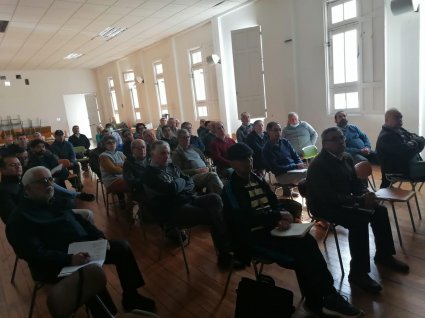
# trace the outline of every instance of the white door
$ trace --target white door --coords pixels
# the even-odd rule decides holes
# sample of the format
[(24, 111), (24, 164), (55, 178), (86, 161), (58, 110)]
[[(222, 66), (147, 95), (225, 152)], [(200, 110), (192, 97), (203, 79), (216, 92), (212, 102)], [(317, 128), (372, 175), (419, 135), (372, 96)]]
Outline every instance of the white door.
[(262, 118), (266, 117), (266, 106), (264, 86), (263, 67), (261, 41), (261, 31), (259, 25), (254, 27), (231, 31), (235, 81), (237, 100), (238, 114), (245, 111), (250, 113), (252, 118)]
[[(84, 94), (86, 106), (91, 133), (91, 136), (96, 136), (97, 131), (96, 130), (97, 127), (101, 122), (100, 114), (98, 106), (97, 99), (95, 94), (86, 94), (85, 96)], [(96, 139), (93, 137), (93, 141), (94, 140)]]

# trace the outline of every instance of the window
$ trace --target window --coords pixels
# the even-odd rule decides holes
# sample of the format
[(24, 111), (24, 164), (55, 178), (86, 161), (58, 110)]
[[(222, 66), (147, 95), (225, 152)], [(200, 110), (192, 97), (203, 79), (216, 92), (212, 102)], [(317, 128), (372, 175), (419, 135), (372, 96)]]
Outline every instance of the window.
[(169, 114), (167, 101), (165, 83), (163, 69), (163, 65), (160, 61), (155, 63), (154, 64), (154, 72), (157, 90), (157, 95), (158, 101), (160, 108), (160, 116), (162, 116), (166, 114)]
[(329, 104), (331, 111), (345, 109), (359, 109), (359, 60), (359, 40), (358, 42), (359, 31), (358, 12), (356, 0), (342, 0), (336, 1), (328, 2), (327, 7), (328, 35), (328, 48), (327, 52), (329, 69), (328, 70)]
[(384, 3), (378, 3), (373, 0), (327, 0), (325, 4), (326, 20), (326, 32), (327, 82), (328, 109), (330, 113), (340, 110), (349, 110), (354, 113), (366, 112), (371, 113), (382, 113), (385, 108), (385, 46), (382, 42), (385, 37), (384, 32), (385, 21), (384, 17), (385, 7)]
[(118, 109), (118, 107), (116, 95), (113, 78), (109, 77), (108, 80), (109, 89), (112, 108), (112, 112), (116, 123), (121, 123)]
[(137, 90), (135, 82), (135, 75), (133, 71), (129, 71), (123, 73), (124, 82), (127, 84), (130, 92), (130, 95), (134, 118), (136, 121), (141, 120), (141, 113), (139, 103)]
[(204, 117), (208, 116), (208, 108), (206, 104), (206, 94), (205, 83), (204, 70), (202, 62), (202, 53), (200, 48), (196, 48), (198, 49), (190, 50), (189, 55), (191, 68), (192, 88), (195, 105), (197, 112), (197, 117)]

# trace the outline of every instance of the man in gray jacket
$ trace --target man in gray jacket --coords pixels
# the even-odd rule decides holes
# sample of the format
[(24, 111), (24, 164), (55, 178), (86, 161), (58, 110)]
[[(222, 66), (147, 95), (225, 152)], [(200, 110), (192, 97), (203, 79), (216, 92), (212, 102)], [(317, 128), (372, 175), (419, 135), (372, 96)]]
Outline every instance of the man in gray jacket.
[(315, 145), (318, 135), (314, 128), (308, 123), (304, 121), (300, 121), (297, 113), (291, 111), (288, 115), (288, 121), (287, 125), (283, 130), (283, 137), (289, 141), (299, 155), (302, 157), (302, 148), (307, 147), (305, 146)]

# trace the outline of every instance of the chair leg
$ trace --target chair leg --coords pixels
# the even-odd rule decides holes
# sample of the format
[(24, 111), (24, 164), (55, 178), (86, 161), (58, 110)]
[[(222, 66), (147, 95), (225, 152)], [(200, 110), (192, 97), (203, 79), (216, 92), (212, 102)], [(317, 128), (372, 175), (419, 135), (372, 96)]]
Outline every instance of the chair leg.
[(345, 274), (344, 268), (341, 255), (340, 249), (339, 242), (337, 234), (337, 232), (334, 225), (331, 224), (334, 234), (335, 244), (336, 244), (338, 256), (341, 270), (342, 276), (346, 275)]
[(18, 261), (19, 259), (17, 255), (15, 258), (15, 260), (14, 265), (11, 278), (11, 284), (14, 284), (14, 280), (16, 272)]
[(234, 267), (234, 259), (233, 255), (232, 255), (230, 267), (228, 275), (226, 281), (225, 288), (222, 295), (222, 300), (224, 299), (227, 293), (230, 282)]
[(396, 225), (397, 232), (399, 239), (400, 244), (401, 248), (403, 246), (402, 241), (401, 235), (400, 231), (397, 217), (394, 205), (394, 202), (391, 202), (392, 209), (395, 223)]
[(43, 287), (43, 283), (39, 282), (35, 282), (34, 288), (33, 289), (31, 301), (30, 305), (30, 309), (28, 317), (31, 318), (32, 316), (33, 311), (35, 303), (35, 300), (38, 290), (42, 288)]
[(109, 194), (107, 191), (106, 196), (106, 207), (107, 215), (109, 218)]
[(415, 188), (413, 186), (414, 195), (417, 208), (420, 221), (422, 218), (421, 213), (418, 201), (418, 198), (417, 197)]
[(186, 271), (188, 275), (190, 273), (187, 259), (185, 251), (184, 243), (181, 236), (179, 227), (178, 229), (177, 227), (177, 232), (180, 245), (182, 253), (184, 260)]
[(416, 228), (413, 217), (410, 204), (408, 200), (407, 202), (408, 208), (411, 221), (414, 232), (416, 233)]

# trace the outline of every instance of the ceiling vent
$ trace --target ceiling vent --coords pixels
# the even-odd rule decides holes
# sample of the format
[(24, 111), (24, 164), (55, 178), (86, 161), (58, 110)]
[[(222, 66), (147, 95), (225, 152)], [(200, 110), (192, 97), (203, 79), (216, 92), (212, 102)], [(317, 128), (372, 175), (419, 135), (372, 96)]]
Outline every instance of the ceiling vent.
[(9, 21), (1, 20), (0, 21), (0, 33), (4, 33), (8, 25)]

